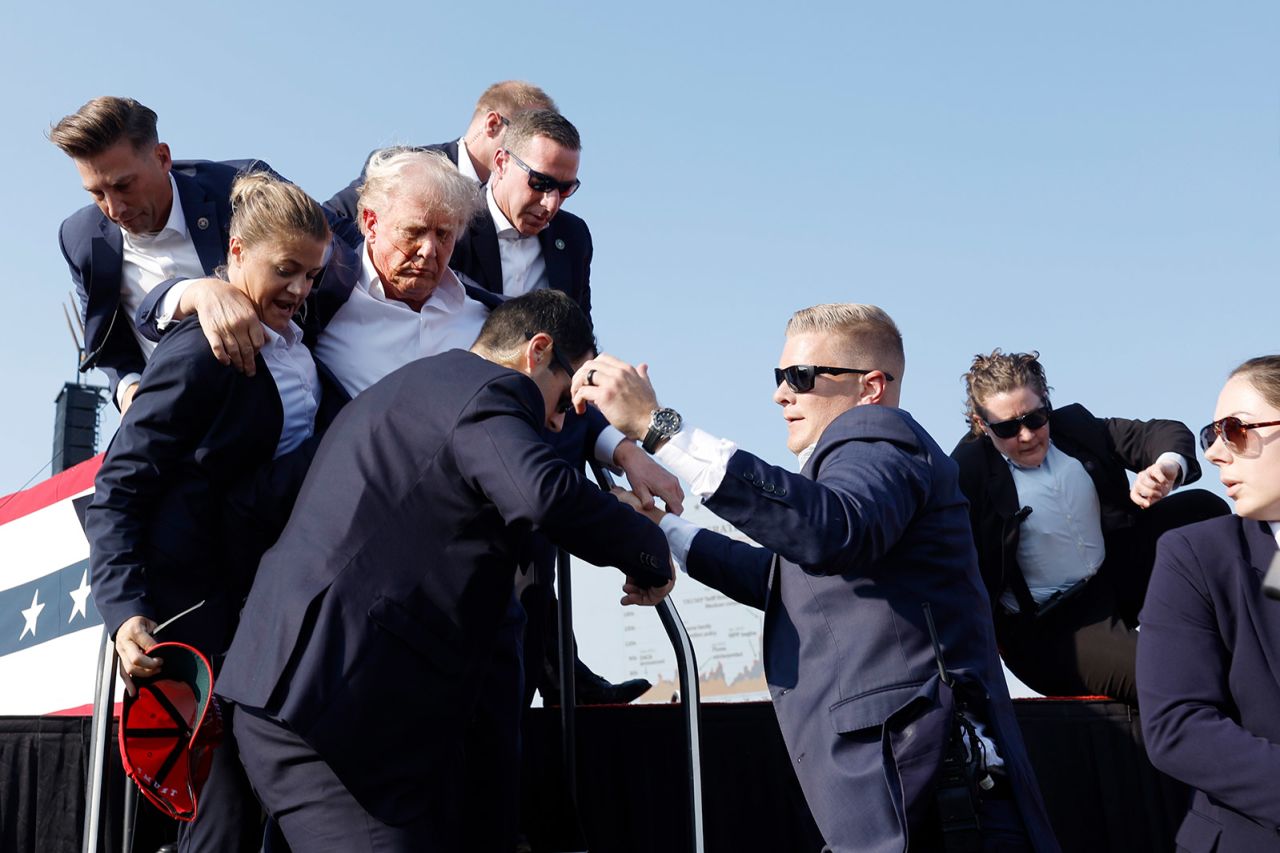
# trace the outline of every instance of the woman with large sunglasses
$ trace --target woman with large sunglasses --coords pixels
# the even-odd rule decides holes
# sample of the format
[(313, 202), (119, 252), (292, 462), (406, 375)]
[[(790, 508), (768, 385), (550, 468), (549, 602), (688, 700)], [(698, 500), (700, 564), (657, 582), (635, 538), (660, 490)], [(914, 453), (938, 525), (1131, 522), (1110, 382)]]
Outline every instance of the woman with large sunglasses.
[(1214, 421), (1201, 431), (1201, 443), (1235, 505), (1235, 514), (1170, 532), (1160, 542), (1142, 619), (1136, 667), (1143, 729), (1150, 758), (1159, 769), (1197, 789), (1177, 837), (1179, 851), (1280, 851), (1280, 602), (1267, 596), (1263, 577), (1278, 560), (1280, 533), (1280, 354), (1248, 360), (1233, 372), (1219, 395)]
[[(970, 519), (983, 577), (991, 595), (997, 640), (1008, 668), (1032, 689), (1047, 695), (1105, 695), (1133, 705), (1137, 702), (1134, 668), (1138, 613), (1154, 557), (1155, 540), (1167, 529), (1228, 512), (1222, 500), (1204, 490), (1171, 491), (1200, 477), (1191, 430), (1177, 421), (1098, 418), (1078, 403), (1053, 409), (1044, 370), (1036, 353), (1004, 353), (999, 350), (975, 357), (966, 375), (968, 436), (951, 452), (960, 469), (960, 485), (970, 503)], [(1131, 487), (1126, 471), (1138, 474)]]

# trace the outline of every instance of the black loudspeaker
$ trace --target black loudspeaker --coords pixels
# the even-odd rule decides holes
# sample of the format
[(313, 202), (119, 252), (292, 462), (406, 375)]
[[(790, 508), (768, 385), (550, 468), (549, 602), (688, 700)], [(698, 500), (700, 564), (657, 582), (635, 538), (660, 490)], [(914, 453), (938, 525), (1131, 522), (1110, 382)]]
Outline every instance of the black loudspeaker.
[(56, 474), (96, 455), (100, 409), (103, 403), (102, 388), (66, 382), (56, 400), (56, 407), (52, 471)]

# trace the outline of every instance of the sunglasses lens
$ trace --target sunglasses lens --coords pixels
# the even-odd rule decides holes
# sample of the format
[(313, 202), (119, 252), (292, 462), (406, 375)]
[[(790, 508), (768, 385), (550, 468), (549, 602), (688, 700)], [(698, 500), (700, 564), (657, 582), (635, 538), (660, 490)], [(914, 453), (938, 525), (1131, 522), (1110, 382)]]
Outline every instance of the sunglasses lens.
[(1037, 430), (1044, 426), (1048, 421), (1049, 417), (1048, 413), (1042, 408), (1024, 416), (1022, 419), (1023, 424), (1029, 429), (1033, 431)]
[(1228, 417), (1219, 421), (1222, 436), (1224, 441), (1233, 452), (1239, 453), (1243, 451), (1246, 443), (1246, 430), (1243, 423), (1238, 418)]
[(1015, 420), (1004, 421), (988, 425), (992, 433), (998, 437), (1004, 439), (1014, 438), (1020, 431), (1020, 424)]
[(1202, 451), (1207, 452), (1216, 439), (1216, 423), (1210, 423), (1201, 429), (1199, 435), (1199, 440)]
[(784, 369), (785, 380), (795, 393), (805, 393), (812, 390), (814, 386), (815, 374), (808, 365), (796, 365)]

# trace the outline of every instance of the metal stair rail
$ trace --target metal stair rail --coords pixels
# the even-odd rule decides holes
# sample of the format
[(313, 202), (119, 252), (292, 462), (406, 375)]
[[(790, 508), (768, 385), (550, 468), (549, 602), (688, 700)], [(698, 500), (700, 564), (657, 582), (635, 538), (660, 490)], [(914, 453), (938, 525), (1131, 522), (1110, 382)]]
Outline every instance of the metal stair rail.
[[(687, 761), (688, 804), (690, 817), (689, 850), (693, 853), (704, 853), (705, 847), (701, 765), (700, 692), (696, 654), (689, 636), (674, 604), (668, 596), (655, 608), (672, 645), (677, 661), (681, 701), (685, 724), (685, 742)], [(562, 747), (567, 782), (575, 815), (577, 811), (576, 739), (572, 605), (572, 585), (568, 553), (561, 549), (557, 561), (557, 600), (559, 628)], [(596, 482), (605, 490), (612, 488), (615, 482), (607, 470), (592, 460), (591, 467)]]

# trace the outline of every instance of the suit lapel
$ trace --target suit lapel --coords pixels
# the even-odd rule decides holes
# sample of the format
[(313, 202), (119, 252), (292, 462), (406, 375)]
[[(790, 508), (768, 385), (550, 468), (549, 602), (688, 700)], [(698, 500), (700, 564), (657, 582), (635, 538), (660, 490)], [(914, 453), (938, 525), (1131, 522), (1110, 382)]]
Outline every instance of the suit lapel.
[(226, 261), (226, 247), (229, 230), (229, 222), (220, 222), (216, 204), (193, 178), (175, 172), (174, 176), (189, 234), (206, 274), (210, 274)]
[(104, 216), (100, 216), (98, 227), (101, 235), (91, 238), (91, 278), (86, 284), (87, 301), (85, 311), (86, 322), (85, 335), (86, 358), (82, 370), (96, 361), (96, 356), (104, 343), (114, 317), (120, 305), (120, 294), (123, 261), (122, 256), (123, 240), (120, 228)]
[(1017, 492), (1008, 463), (995, 448), (989, 437), (984, 435), (981, 439), (986, 466), (989, 473), (987, 484), (987, 491), (990, 496), (993, 508), (1000, 517), (1007, 519), (1013, 517), (1021, 508)]
[(1250, 563), (1261, 578), (1265, 575), (1280, 548), (1265, 522), (1247, 519), (1241, 519), (1245, 542)]
[(570, 292), (572, 280), (569, 258), (564, 250), (565, 242), (559, 238), (555, 218), (537, 235), (544, 261), (548, 283), (551, 288), (567, 293), (576, 300), (578, 295)]
[(464, 273), (475, 279), (489, 291), (500, 294), (503, 292), (503, 280), (497, 235), (492, 217), (486, 209), (480, 213), (460, 239), (459, 244), (455, 251), (455, 257), (461, 249), (469, 262), (466, 267), (460, 267)]

